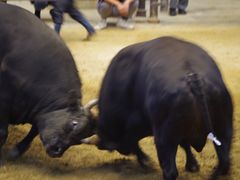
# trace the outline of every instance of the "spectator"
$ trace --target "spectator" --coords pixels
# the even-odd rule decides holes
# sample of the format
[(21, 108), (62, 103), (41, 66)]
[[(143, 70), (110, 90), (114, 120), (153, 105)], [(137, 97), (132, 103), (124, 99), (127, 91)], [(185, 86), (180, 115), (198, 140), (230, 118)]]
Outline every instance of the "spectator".
[(60, 33), (61, 27), (63, 23), (63, 17), (64, 13), (68, 13), (72, 18), (84, 26), (88, 33), (87, 38), (88, 39), (95, 34), (95, 30), (92, 26), (84, 16), (74, 5), (74, 0), (45, 0), (47, 1), (41, 0), (35, 0), (34, 2), (33, 0), (35, 7), (35, 15), (39, 17), (40, 17), (40, 14), (41, 10), (45, 8), (48, 4), (51, 4), (53, 7), (50, 12), (51, 15), (54, 23), (54, 28), (57, 33)]
[(177, 13), (181, 15), (185, 15), (187, 13), (186, 10), (186, 9), (188, 5), (188, 0), (170, 0), (170, 4), (169, 15), (172, 16), (176, 16), (177, 14)]
[(116, 25), (119, 27), (127, 29), (133, 29), (134, 27), (133, 22), (132, 24), (131, 20), (138, 7), (139, 1), (137, 0), (99, 0), (97, 5), (97, 9), (101, 17), (101, 19), (99, 23), (95, 26), (95, 29), (99, 29), (97, 30), (103, 29), (107, 27), (107, 18), (110, 17), (119, 17), (119, 19)]

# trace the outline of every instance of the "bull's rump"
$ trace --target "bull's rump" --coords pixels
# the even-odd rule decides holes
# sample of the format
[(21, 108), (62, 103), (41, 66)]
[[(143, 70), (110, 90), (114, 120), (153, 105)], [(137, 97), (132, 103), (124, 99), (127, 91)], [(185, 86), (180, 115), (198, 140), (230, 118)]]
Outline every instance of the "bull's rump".
[[(137, 96), (143, 98), (147, 95), (138, 93), (146, 93), (151, 87), (158, 92), (162, 92), (165, 88), (170, 94), (186, 88), (186, 84), (185, 80), (187, 73), (196, 72), (203, 81), (207, 84), (212, 85), (217, 88), (226, 86), (224, 84), (219, 70), (212, 58), (201, 48), (191, 43), (170, 37), (164, 37), (129, 46), (120, 51), (113, 59), (104, 78), (102, 86), (101, 95), (106, 96), (112, 94), (114, 100), (115, 96), (119, 97), (126, 95), (128, 91), (134, 91), (133, 96)], [(113, 83), (115, 87), (112, 87)]]

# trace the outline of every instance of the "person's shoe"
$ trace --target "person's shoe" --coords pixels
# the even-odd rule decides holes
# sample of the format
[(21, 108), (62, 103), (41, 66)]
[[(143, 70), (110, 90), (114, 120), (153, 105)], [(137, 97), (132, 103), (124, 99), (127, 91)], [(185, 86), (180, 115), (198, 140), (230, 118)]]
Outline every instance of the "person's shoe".
[(120, 27), (126, 29), (134, 29), (134, 24), (129, 21), (130, 20), (119, 19), (116, 25), (118, 27)]
[(170, 8), (169, 11), (169, 15), (172, 16), (176, 16), (177, 14), (177, 12), (175, 8)]
[(95, 30), (94, 32), (88, 32), (88, 34), (86, 38), (83, 40), (87, 41), (91, 40), (96, 34)]
[(178, 14), (183, 15), (187, 14), (187, 12), (186, 11), (182, 9), (178, 9)]
[(100, 30), (106, 28), (107, 27), (107, 23), (106, 19), (101, 19), (99, 23), (94, 27), (96, 30)]

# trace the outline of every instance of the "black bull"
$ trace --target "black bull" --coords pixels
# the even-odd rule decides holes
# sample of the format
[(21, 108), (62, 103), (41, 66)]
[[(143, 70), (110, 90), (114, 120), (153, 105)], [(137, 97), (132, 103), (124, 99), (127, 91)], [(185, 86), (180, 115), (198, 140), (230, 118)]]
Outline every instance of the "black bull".
[(22, 124), (29, 123), (33, 126), (27, 136), (19, 143), (15, 147), (10, 153), (11, 157), (18, 157), (27, 150), (34, 137), (39, 134), (48, 154), (53, 157), (59, 157), (71, 145), (77, 144), (80, 139), (88, 136), (88, 129), (92, 129), (92, 124), (90, 109), (93, 104), (89, 104), (84, 108), (81, 103), (82, 96), (81, 93), (81, 83), (75, 63), (70, 52), (64, 43), (57, 34), (37, 18), (29, 12), (18, 7), (0, 3), (0, 151), (5, 142), (8, 134), (8, 124)]
[[(113, 59), (108, 69), (103, 81), (100, 93), (99, 104), (98, 135), (99, 139), (94, 142), (101, 149), (111, 150), (116, 150), (125, 155), (132, 154), (136, 155), (140, 164), (144, 166), (147, 162), (148, 158), (140, 148), (137, 142), (142, 138), (153, 135), (155, 141), (159, 162), (162, 168), (164, 179), (168, 180), (175, 179), (178, 175), (175, 159), (178, 145), (184, 148), (186, 152), (186, 170), (191, 171), (198, 171), (199, 167), (197, 161), (191, 151), (191, 146), (200, 153), (206, 142), (207, 136), (215, 135), (219, 140), (213, 138), (219, 162), (217, 168), (212, 177), (216, 177), (219, 175), (224, 175), (228, 173), (230, 164), (229, 153), (231, 144), (232, 132), (232, 118), (233, 110), (231, 98), (217, 66), (211, 57), (201, 48), (191, 43), (180, 40), (170, 37), (163, 37), (157, 39), (129, 46), (120, 51)], [(93, 138), (88, 138), (82, 142), (88, 143), (92, 143)]]

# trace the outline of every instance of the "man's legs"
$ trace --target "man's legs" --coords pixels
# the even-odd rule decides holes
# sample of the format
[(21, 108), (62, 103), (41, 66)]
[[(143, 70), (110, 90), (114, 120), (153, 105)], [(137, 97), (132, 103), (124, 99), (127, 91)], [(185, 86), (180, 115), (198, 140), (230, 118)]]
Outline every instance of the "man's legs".
[(186, 9), (188, 5), (188, 0), (179, 0), (178, 7), (178, 13), (181, 14), (186, 14)]
[(110, 4), (105, 2), (98, 2), (97, 7), (98, 13), (100, 14), (101, 18), (106, 19), (108, 17), (112, 16), (113, 12), (112, 13), (113, 5)]
[(64, 12), (60, 9), (56, 7), (52, 8), (54, 9), (51, 9), (50, 13), (52, 17), (54, 24), (54, 29), (59, 35), (61, 28), (61, 26), (63, 22), (63, 14)]
[[(138, 0), (134, 0), (129, 6), (129, 10), (128, 15), (127, 17), (121, 17), (118, 22), (117, 25), (118, 26), (125, 29), (134, 29), (134, 25), (132, 21), (131, 20), (137, 9), (138, 8), (139, 2)], [(115, 12), (118, 17), (119, 15), (119, 13), (116, 8), (112, 11), (114, 11), (114, 14)]]
[(111, 16), (112, 16), (113, 12), (112, 13), (113, 9), (113, 5), (110, 4), (105, 2), (98, 2), (97, 7), (98, 12), (101, 17), (101, 19), (99, 23), (95, 26), (95, 29), (99, 30), (107, 27), (107, 21), (106, 19)]
[[(107, 23), (106, 19), (109, 17), (120, 17), (120, 14), (119, 13), (116, 7), (108, 3), (104, 2), (98, 2), (97, 7), (97, 9), (102, 19), (97, 26), (94, 27), (97, 29), (102, 29), (107, 27)], [(137, 0), (135, 0), (130, 4), (128, 16), (126, 17), (121, 17), (122, 18), (118, 21), (117, 26), (128, 29), (132, 29), (134, 28), (133, 24), (130, 24), (128, 20), (128, 19), (132, 18), (138, 7), (139, 1)]]
[(176, 16), (177, 14), (176, 10), (178, 2), (178, 0), (170, 0), (170, 4), (169, 15), (172, 16)]
[(80, 11), (78, 10), (72, 5), (68, 10), (69, 15), (75, 20), (84, 26), (86, 30), (87, 30), (89, 34), (94, 34), (95, 32), (94, 28), (92, 26)]
[(134, 0), (130, 5), (129, 10), (128, 18), (132, 18), (134, 14), (135, 14), (137, 10), (139, 5), (139, 1), (138, 0)]

